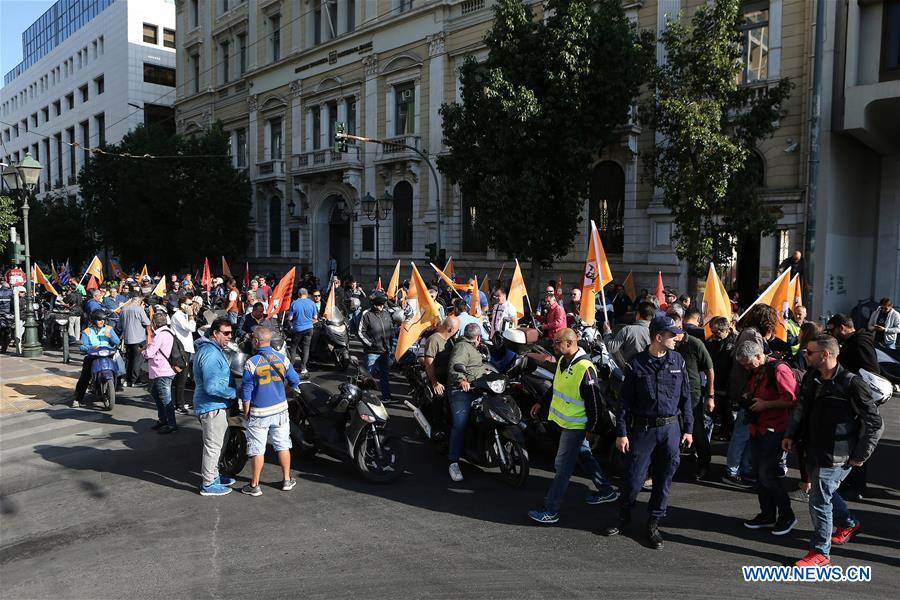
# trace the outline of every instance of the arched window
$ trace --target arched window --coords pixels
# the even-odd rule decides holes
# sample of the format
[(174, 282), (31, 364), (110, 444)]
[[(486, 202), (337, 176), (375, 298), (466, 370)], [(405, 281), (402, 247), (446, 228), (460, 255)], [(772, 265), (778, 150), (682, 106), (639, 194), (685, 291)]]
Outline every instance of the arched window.
[(393, 189), (393, 246), (395, 252), (412, 252), (412, 247), (413, 190), (411, 185), (405, 181), (401, 181)]
[(279, 256), (282, 252), (282, 215), (281, 198), (274, 194), (269, 201), (269, 254), (272, 256)]
[(464, 252), (473, 252), (482, 253), (486, 251), (487, 245), (485, 237), (477, 226), (479, 217), (475, 206), (467, 200), (466, 196), (462, 195), (461, 199), (462, 213), (462, 248)]
[(595, 221), (599, 230), (604, 249), (608, 253), (622, 253), (624, 245), (624, 211), (625, 177), (623, 169), (616, 163), (612, 161), (602, 161), (595, 166), (591, 175), (590, 188), (590, 219)]

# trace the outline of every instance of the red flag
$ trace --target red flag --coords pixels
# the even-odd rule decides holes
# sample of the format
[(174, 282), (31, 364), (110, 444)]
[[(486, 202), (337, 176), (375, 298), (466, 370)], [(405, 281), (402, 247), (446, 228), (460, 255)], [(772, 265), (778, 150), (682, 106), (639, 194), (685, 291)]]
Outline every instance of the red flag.
[(665, 289), (663, 284), (663, 280), (660, 272), (658, 272), (658, 279), (656, 288), (655, 295), (658, 299), (660, 308), (666, 309), (667, 305), (665, 301)]
[(209, 258), (205, 258), (204, 261), (203, 271), (201, 279), (201, 283), (206, 289), (208, 293), (211, 291), (212, 281), (208, 259)]
[(89, 280), (85, 289), (89, 290), (98, 288), (98, 284), (96, 279), (93, 274), (92, 274), (89, 279)]
[(267, 317), (270, 317), (276, 314), (286, 311), (290, 307), (295, 275), (296, 267), (292, 267), (281, 279), (273, 292), (269, 305)]
[(562, 279), (560, 274), (558, 274), (556, 282), (556, 296), (558, 301), (562, 300), (564, 293), (563, 295)]
[(377, 290), (383, 290), (381, 278), (379, 275), (375, 288)]
[(243, 278), (243, 284), (245, 289), (249, 289), (250, 283), (250, 278), (249, 263), (245, 261), (245, 270)]

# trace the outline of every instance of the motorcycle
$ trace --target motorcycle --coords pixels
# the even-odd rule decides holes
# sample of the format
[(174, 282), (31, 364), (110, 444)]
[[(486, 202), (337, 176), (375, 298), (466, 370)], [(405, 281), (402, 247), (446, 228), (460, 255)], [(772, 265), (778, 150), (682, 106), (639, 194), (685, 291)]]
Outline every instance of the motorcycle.
[(320, 452), (342, 461), (354, 464), (362, 476), (372, 483), (391, 483), (403, 473), (405, 461), (405, 446), (401, 438), (385, 431), (389, 416), (377, 393), (378, 385), (372, 377), (360, 373), (358, 359), (352, 358), (348, 363), (357, 369), (357, 375), (340, 385), (338, 392), (333, 394), (309, 380), (301, 380), (298, 395), (288, 401), (293, 446), (302, 457), (311, 457)]
[(340, 370), (346, 370), (350, 363), (349, 342), (349, 333), (346, 319), (339, 309), (335, 308), (333, 315), (327, 320), (321, 319), (315, 323), (310, 344), (310, 357), (314, 362), (322, 364), (333, 364)]
[(88, 390), (95, 396), (103, 400), (105, 410), (112, 411), (115, 405), (116, 397), (116, 377), (117, 373), (116, 358), (117, 350), (105, 348), (93, 348), (88, 351), (88, 356), (94, 357), (91, 367), (91, 377)]
[[(521, 487), (528, 478), (530, 462), (523, 431), (526, 427), (522, 419), (522, 412), (507, 391), (508, 382), (507, 377), (490, 370), (472, 383), (471, 390), (475, 395), (463, 443), (462, 455), (469, 463), (486, 468), (500, 468), (502, 480), (514, 488)], [(446, 399), (442, 404), (445, 411), (444, 423), (452, 423)], [(456, 372), (465, 372), (464, 365), (454, 365)], [(449, 438), (449, 431), (445, 431), (445, 438)], [(432, 439), (437, 439), (432, 433)]]
[[(243, 415), (239, 404), (235, 403), (228, 411), (226, 433), (224, 438), (218, 467), (220, 472), (233, 477), (242, 471), (248, 459), (247, 452), (247, 445)], [(238, 382), (242, 377), (245, 363), (250, 358), (249, 354), (243, 352), (233, 341), (224, 349), (229, 359), (229, 365), (232, 377)]]

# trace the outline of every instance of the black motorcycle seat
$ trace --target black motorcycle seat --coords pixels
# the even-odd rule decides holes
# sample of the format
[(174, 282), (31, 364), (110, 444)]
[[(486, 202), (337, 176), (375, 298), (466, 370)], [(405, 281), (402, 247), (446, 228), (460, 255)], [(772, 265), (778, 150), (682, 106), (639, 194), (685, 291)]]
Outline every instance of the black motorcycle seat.
[(331, 411), (331, 402), (332, 394), (317, 384), (310, 382), (302, 382), (300, 386), (300, 396), (307, 408), (313, 413), (318, 414)]

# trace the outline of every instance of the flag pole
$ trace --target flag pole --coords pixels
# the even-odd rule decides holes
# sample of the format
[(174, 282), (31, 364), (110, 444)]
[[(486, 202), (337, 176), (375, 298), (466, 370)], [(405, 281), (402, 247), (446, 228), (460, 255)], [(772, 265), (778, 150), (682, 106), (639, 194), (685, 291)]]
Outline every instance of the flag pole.
[(604, 320), (607, 324), (609, 323), (607, 311), (607, 307), (605, 295), (605, 286), (601, 283), (601, 299), (603, 308)]
[(533, 308), (532, 308), (529, 295), (525, 295), (526, 302), (528, 305), (529, 309), (529, 313), (531, 317), (534, 328), (537, 329), (538, 327), (535, 317)]

